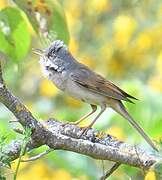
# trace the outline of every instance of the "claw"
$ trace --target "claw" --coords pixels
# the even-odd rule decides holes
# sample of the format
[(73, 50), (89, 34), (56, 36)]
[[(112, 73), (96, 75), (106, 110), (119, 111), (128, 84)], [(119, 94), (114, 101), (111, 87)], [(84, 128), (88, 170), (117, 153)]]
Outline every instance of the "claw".
[(64, 122), (66, 123), (60, 125), (63, 127), (65, 127), (65, 126), (70, 124), (70, 122)]
[(83, 130), (80, 136), (78, 137), (81, 138), (84, 134), (85, 136), (90, 128), (88, 125), (88, 127), (86, 126), (87, 127), (83, 127)]

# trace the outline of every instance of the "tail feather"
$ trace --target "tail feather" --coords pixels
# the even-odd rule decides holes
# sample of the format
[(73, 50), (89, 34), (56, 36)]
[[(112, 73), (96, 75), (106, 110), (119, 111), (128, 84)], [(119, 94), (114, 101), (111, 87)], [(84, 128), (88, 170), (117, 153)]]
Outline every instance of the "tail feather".
[(158, 150), (152, 141), (144, 131), (137, 123), (129, 114), (124, 106), (121, 101), (117, 101), (119, 102), (114, 106), (112, 108), (118, 113), (122, 116), (129, 121), (129, 122), (140, 134), (146, 141), (154, 150), (158, 151)]

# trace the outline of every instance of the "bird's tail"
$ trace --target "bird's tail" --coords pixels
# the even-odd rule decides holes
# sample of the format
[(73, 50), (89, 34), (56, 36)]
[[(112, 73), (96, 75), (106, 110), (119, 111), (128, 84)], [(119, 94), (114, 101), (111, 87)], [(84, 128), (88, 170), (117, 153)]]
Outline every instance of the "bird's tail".
[(121, 101), (117, 101), (119, 102), (114, 105), (113, 106), (112, 108), (118, 113), (122, 116), (129, 121), (129, 122), (140, 134), (146, 141), (154, 150), (158, 151), (158, 150), (152, 141), (144, 131), (137, 123), (129, 114), (124, 106)]

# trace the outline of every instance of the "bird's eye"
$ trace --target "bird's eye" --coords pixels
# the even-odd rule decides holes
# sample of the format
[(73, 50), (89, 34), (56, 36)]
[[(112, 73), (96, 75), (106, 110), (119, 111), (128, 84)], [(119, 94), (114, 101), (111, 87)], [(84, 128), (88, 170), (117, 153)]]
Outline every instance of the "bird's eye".
[(52, 54), (50, 53), (48, 53), (47, 57), (48, 55), (48, 58), (52, 57)]
[(53, 50), (48, 53), (48, 58), (52, 57), (55, 58), (56, 56), (55, 51)]
[(54, 48), (51, 52), (53, 55), (55, 52)]

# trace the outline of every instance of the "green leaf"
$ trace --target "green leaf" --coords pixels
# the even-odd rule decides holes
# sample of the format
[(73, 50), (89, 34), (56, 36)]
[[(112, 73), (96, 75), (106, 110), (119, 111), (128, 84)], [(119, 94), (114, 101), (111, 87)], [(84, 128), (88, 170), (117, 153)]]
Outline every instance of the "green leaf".
[(47, 27), (47, 32), (49, 33), (50, 39), (55, 40), (53, 39), (58, 39), (63, 40), (67, 45), (69, 41), (69, 34), (65, 16), (64, 11), (62, 7), (58, 2), (57, 0), (50, 0), (38, 1), (34, 0), (29, 2), (25, 0), (15, 0), (14, 2), (25, 12), (32, 26), (37, 33), (40, 33), (40, 23), (38, 19), (39, 14), (41, 18), (44, 18), (47, 24), (46, 29)]
[(54, 7), (56, 7), (52, 9), (53, 14), (49, 23), (49, 28), (56, 33), (57, 39), (65, 40), (63, 41), (67, 44), (68, 44), (69, 38), (69, 34), (67, 26), (65, 19), (64, 11), (63, 10), (59, 3), (56, 1), (54, 1), (48, 0), (49, 4), (50, 5)]
[(14, 62), (18, 62), (23, 59), (26, 55), (28, 51), (30, 43), (30, 33), (29, 35), (27, 24), (22, 15), (20, 11), (16, 8), (10, 7), (9, 7), (2, 9), (0, 12), (0, 51), (2, 52), (11, 58)]
[(6, 177), (0, 175), (0, 180), (6, 180)]

